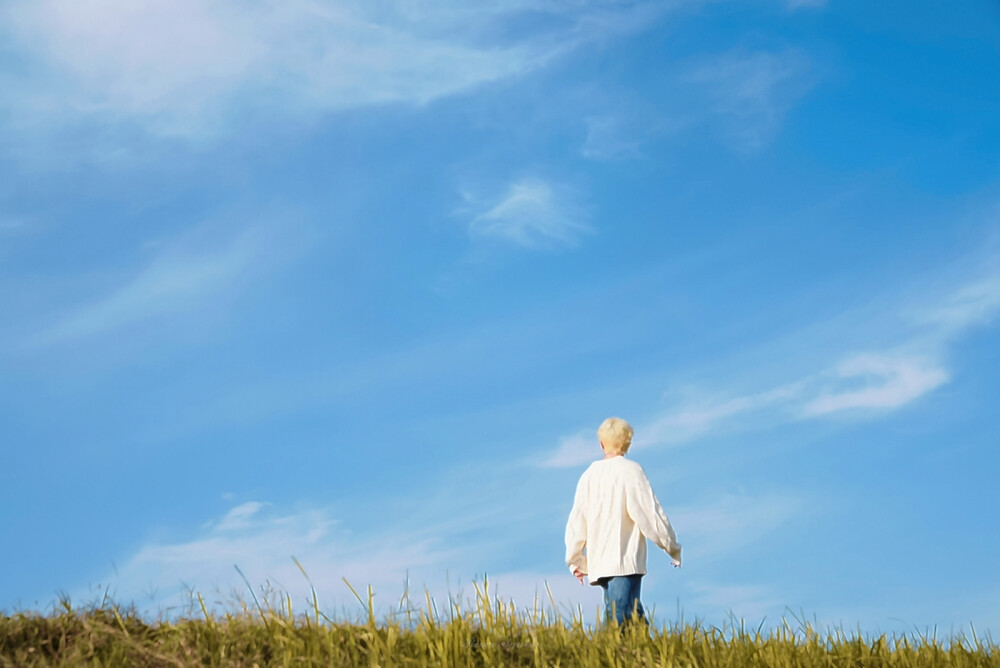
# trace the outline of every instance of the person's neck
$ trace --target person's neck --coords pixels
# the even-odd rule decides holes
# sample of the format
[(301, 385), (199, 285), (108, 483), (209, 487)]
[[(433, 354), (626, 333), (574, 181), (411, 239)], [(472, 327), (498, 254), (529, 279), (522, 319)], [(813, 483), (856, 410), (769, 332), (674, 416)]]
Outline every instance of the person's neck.
[(610, 459), (618, 457), (624, 457), (624, 454), (617, 454), (605, 453), (604, 458), (605, 459)]

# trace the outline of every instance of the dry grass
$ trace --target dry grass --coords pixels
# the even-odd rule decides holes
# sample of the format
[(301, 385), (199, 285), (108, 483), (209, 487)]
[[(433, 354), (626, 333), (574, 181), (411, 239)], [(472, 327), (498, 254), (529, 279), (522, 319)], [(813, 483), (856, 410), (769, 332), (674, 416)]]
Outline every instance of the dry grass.
[(558, 614), (556, 605), (517, 610), (512, 603), (492, 599), (485, 585), (476, 589), (476, 603), (466, 609), (455, 603), (445, 614), (438, 613), (428, 595), (420, 608), (408, 605), (398, 615), (378, 620), (370, 596), (357, 598), (367, 609), (367, 617), (352, 623), (334, 621), (321, 613), (314, 597), (309, 611), (296, 614), (288, 596), (238, 605), (230, 613), (212, 614), (199, 596), (194, 599), (201, 614), (173, 620), (145, 621), (136, 612), (108, 604), (77, 611), (67, 602), (48, 615), (22, 613), (0, 616), (0, 668), (26, 668), (49, 666), (167, 667), (194, 666), (258, 667), (339, 666), (683, 666), (752, 667), (756, 666), (845, 667), (1000, 666), (1000, 658), (993, 640), (962, 636), (941, 641), (933, 637), (884, 636), (869, 638), (836, 631), (819, 634), (807, 624), (786, 625), (771, 631), (685, 625), (661, 628), (630, 625), (623, 630), (586, 624), (580, 613), (568, 617)]

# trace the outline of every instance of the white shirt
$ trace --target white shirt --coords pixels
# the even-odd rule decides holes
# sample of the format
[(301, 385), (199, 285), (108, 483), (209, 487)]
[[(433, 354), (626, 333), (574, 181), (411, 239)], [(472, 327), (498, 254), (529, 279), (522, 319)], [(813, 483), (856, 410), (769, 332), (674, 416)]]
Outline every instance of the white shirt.
[(646, 537), (677, 561), (681, 560), (681, 545), (676, 542), (675, 534), (641, 466), (621, 455), (593, 462), (580, 478), (566, 529), (566, 562), (571, 572), (577, 569), (586, 574), (592, 585), (601, 577), (646, 573)]

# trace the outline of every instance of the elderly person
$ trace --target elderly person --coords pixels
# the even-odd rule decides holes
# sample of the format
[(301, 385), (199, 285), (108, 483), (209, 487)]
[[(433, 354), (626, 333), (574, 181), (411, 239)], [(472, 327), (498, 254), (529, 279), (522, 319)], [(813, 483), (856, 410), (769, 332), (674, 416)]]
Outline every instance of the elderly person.
[(615, 619), (620, 626), (634, 615), (636, 619), (645, 620), (644, 610), (639, 599), (642, 575), (646, 574), (646, 538), (650, 539), (670, 556), (674, 567), (681, 566), (681, 546), (641, 466), (625, 457), (631, 443), (634, 430), (625, 420), (612, 417), (603, 422), (597, 433), (604, 455), (603, 459), (593, 462), (580, 478), (566, 529), (566, 562), (574, 576), (583, 584), (586, 577), (591, 585), (602, 586), (607, 622)]

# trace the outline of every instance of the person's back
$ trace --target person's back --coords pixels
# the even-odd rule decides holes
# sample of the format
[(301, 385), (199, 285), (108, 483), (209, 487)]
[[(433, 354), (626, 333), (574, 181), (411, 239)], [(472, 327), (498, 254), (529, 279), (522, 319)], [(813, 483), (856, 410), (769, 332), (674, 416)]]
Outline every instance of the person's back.
[(566, 528), (566, 564), (582, 584), (585, 577), (603, 588), (608, 621), (615, 617), (620, 624), (634, 612), (644, 619), (644, 613), (639, 598), (641, 578), (646, 572), (646, 537), (650, 539), (672, 557), (674, 566), (680, 566), (681, 550), (669, 521), (658, 501), (641, 466), (624, 456), (630, 446), (633, 430), (623, 419), (609, 418), (600, 427), (598, 435), (606, 457), (593, 463), (582, 475), (577, 487), (574, 503)]

